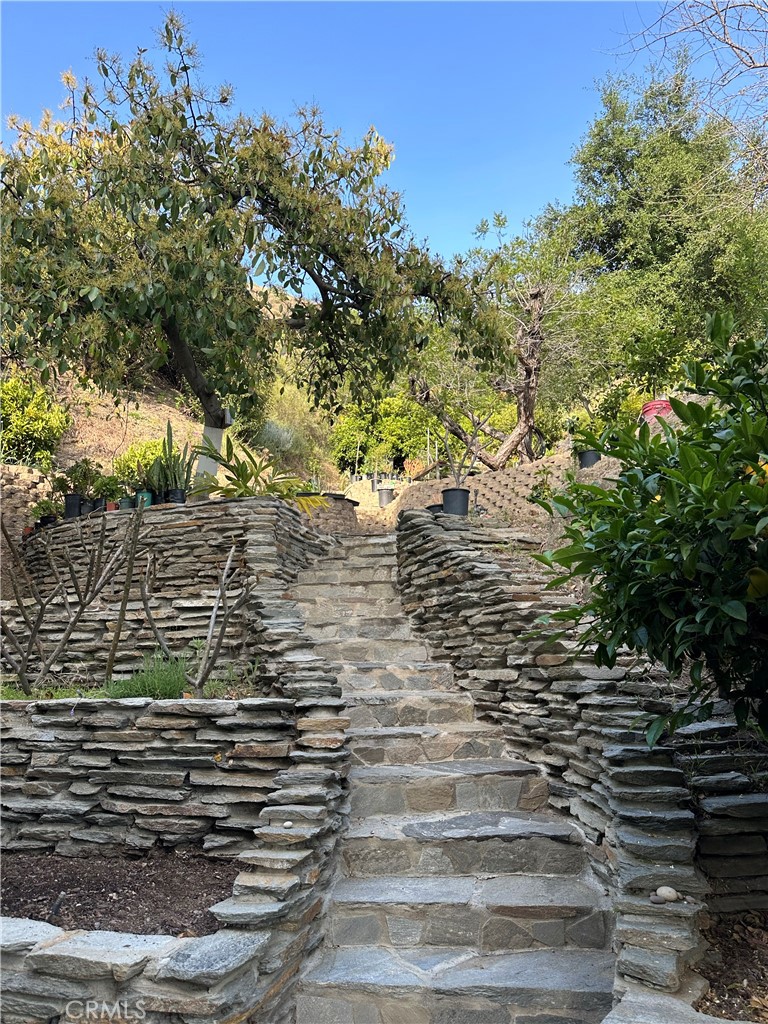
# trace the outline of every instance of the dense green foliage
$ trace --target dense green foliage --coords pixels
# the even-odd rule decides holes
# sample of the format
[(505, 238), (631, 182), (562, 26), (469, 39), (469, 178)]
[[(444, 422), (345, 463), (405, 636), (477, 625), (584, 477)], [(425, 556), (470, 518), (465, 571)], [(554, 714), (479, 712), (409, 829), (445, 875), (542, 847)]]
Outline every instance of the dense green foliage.
[(40, 385), (28, 374), (11, 370), (0, 383), (0, 405), (2, 412), (2, 435), (0, 439), (0, 457), (2, 461), (50, 469), (57, 449), (63, 435), (70, 423), (70, 418), (66, 411), (52, 399), (48, 391)]
[(689, 705), (656, 724), (649, 738), (656, 739), (663, 727), (709, 716), (715, 695), (730, 700), (740, 723), (752, 716), (768, 732), (768, 407), (768, 340), (732, 339), (732, 321), (718, 316), (711, 321), (708, 342), (716, 356), (711, 364), (693, 363), (687, 368), (688, 389), (710, 402), (671, 400), (680, 423), (679, 430), (663, 422), (661, 432), (617, 430), (589, 440), (593, 447), (622, 461), (614, 489), (574, 483), (551, 506), (568, 519), (565, 533), (570, 543), (543, 558), (547, 564), (566, 569), (555, 583), (585, 578), (593, 586), (587, 602), (554, 617), (584, 623), (583, 644), (596, 645), (595, 662), (612, 667), (621, 648), (642, 652), (663, 663), (675, 677), (690, 668)]
[(431, 435), (432, 449), (441, 429), (438, 420), (402, 393), (389, 396), (377, 403), (375, 410), (354, 407), (337, 419), (331, 433), (331, 449), (334, 460), (340, 469), (367, 472), (402, 470), (406, 460), (417, 459), (426, 460), (427, 437)]
[(114, 473), (128, 489), (140, 489), (146, 484), (147, 472), (154, 463), (162, 456), (163, 448), (163, 441), (159, 439), (140, 442), (136, 442), (128, 447), (124, 453), (114, 459)]
[(169, 659), (157, 652), (154, 656), (145, 656), (143, 668), (126, 679), (110, 681), (106, 687), (106, 695), (115, 699), (143, 697), (156, 700), (180, 698), (187, 687), (186, 680), (187, 662), (184, 658)]
[(768, 208), (756, 200), (749, 183), (749, 153), (739, 148), (722, 123), (702, 117), (698, 93), (681, 69), (673, 78), (639, 86), (631, 82), (609, 80), (602, 88), (602, 108), (572, 159), (577, 183), (575, 202), (563, 210), (549, 209), (539, 227), (570, 246), (574, 258), (589, 262), (573, 323), (580, 344), (565, 365), (552, 364), (544, 369), (542, 392), (567, 404), (575, 398), (591, 406), (596, 392), (604, 394), (614, 387), (652, 396), (676, 382), (687, 359), (707, 355), (702, 329), (705, 311), (733, 309), (744, 331), (758, 329), (768, 308)]

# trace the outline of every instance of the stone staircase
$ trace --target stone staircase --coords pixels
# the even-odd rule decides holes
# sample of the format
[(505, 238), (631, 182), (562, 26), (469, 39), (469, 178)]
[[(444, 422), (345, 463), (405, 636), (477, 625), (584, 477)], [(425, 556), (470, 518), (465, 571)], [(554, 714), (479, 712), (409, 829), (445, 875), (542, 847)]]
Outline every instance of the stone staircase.
[(591, 877), (578, 832), (568, 821), (545, 812), (546, 787), (534, 766), (505, 757), (503, 735), (494, 726), (476, 721), (470, 695), (452, 689), (452, 668), (433, 661), (421, 640), (413, 635), (396, 595), (396, 540), (393, 536), (345, 537), (320, 566), (301, 574), (293, 592), (318, 652), (336, 666), (350, 718), (350, 827), (342, 842), (342, 872), (330, 895), (324, 944), (307, 964), (299, 989), (296, 1024), (597, 1024), (610, 1009), (615, 961), (609, 947), (607, 898)]

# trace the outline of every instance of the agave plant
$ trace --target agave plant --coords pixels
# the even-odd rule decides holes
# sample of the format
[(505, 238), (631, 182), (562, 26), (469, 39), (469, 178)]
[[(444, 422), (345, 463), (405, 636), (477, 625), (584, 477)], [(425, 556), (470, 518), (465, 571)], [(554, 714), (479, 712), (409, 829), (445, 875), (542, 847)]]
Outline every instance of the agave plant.
[(162, 477), (164, 484), (164, 489), (178, 489), (186, 491), (190, 490), (196, 457), (196, 451), (190, 451), (188, 444), (180, 451), (174, 446), (171, 422), (168, 420), (166, 437), (163, 442), (162, 452), (158, 460), (161, 466)]
[(298, 493), (304, 485), (300, 479), (292, 475), (281, 472), (274, 458), (258, 455), (244, 445), (239, 444), (237, 451), (231, 437), (225, 437), (223, 452), (219, 452), (207, 437), (194, 453), (212, 459), (224, 472), (224, 480), (220, 481), (217, 476), (209, 473), (203, 474), (193, 492), (230, 498), (238, 498), (268, 495), (295, 502), (301, 511), (311, 515), (313, 510), (328, 506), (327, 500), (319, 495), (306, 495)]

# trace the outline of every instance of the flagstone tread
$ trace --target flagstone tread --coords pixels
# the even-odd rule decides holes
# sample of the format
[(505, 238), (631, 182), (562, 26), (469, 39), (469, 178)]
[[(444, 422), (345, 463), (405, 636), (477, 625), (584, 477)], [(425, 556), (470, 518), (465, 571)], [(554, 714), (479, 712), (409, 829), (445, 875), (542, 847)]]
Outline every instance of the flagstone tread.
[(519, 910), (526, 915), (532, 911), (557, 909), (568, 914), (605, 907), (605, 897), (592, 886), (576, 879), (519, 875), (504, 875), (491, 878), (481, 878), (469, 876), (429, 876), (425, 877), (381, 876), (374, 878), (351, 878), (339, 880), (332, 896), (337, 906), (366, 905), (409, 906), (438, 905), (455, 906), (463, 904), (502, 910), (506, 913)]
[(613, 987), (614, 957), (608, 952), (576, 949), (552, 950), (528, 950), (511, 953), (478, 955), (463, 948), (423, 948), (391, 950), (376, 947), (349, 947), (327, 952), (319, 963), (305, 976), (303, 990), (331, 987), (341, 992), (345, 990), (365, 991), (372, 994), (383, 989), (429, 991), (447, 994), (513, 1000), (519, 1005), (535, 1005), (540, 1008), (590, 1005), (595, 997), (610, 996)]
[(424, 779), (460, 776), (482, 776), (489, 775), (512, 776), (525, 776), (538, 775), (537, 767), (526, 762), (501, 758), (491, 758), (421, 763), (413, 765), (390, 765), (356, 766), (351, 769), (349, 778), (360, 783), (412, 782)]
[(538, 814), (514, 814), (505, 811), (497, 812), (486, 812), (451, 814), (417, 814), (398, 816), (369, 817), (351, 825), (347, 833), (348, 839), (375, 837), (382, 839), (411, 838), (422, 842), (462, 839), (477, 840), (491, 838), (520, 839), (545, 838), (568, 843), (579, 843), (580, 836), (576, 828), (567, 821), (560, 821)]

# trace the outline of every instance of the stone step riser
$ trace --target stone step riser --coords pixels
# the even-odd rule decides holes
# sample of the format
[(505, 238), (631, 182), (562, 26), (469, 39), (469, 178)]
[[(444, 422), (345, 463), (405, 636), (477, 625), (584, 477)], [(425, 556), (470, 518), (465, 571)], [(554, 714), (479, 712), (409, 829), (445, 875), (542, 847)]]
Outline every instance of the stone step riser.
[(545, 995), (535, 998), (526, 991), (520, 994), (518, 1001), (507, 987), (495, 998), (471, 990), (464, 994), (431, 992), (428, 987), (408, 989), (396, 995), (387, 990), (382, 993), (375, 992), (367, 985), (361, 986), (359, 991), (350, 990), (349, 985), (339, 986), (304, 984), (298, 1000), (296, 1024), (369, 1024), (374, 1021), (388, 1024), (530, 1024), (599, 1024), (612, 1007), (611, 995), (557, 992), (556, 999)]
[(372, 559), (370, 565), (363, 565), (355, 567), (344, 566), (337, 569), (327, 568), (303, 571), (301, 575), (302, 584), (322, 585), (335, 588), (341, 586), (370, 583), (393, 582), (396, 578), (396, 566), (382, 566), (379, 561)]
[(341, 602), (334, 600), (332, 616), (329, 615), (328, 600), (303, 601), (301, 605), (301, 613), (307, 623), (328, 623), (329, 617), (334, 624), (353, 620), (356, 624), (368, 621), (385, 621), (390, 622), (394, 620), (409, 622), (402, 609), (400, 602), (383, 599), (360, 600), (352, 602)]
[(410, 641), (413, 635), (409, 622), (403, 618), (399, 621), (390, 616), (379, 618), (354, 618), (328, 623), (323, 620), (307, 620), (307, 632), (317, 641), (343, 639), (364, 639)]
[(343, 666), (337, 674), (344, 687), (352, 689), (378, 690), (407, 689), (414, 690), (451, 688), (455, 686), (453, 671), (450, 666), (435, 663), (419, 664), (393, 664), (380, 660), (368, 665), (361, 663)]
[(478, 810), (507, 811), (518, 809), (537, 810), (546, 797), (544, 792), (531, 799), (531, 784), (540, 789), (537, 777), (506, 778), (497, 774), (488, 774), (469, 777), (440, 777), (407, 781), (367, 782), (350, 777), (350, 814), (355, 817), (446, 811), (474, 811)]
[(365, 878), (396, 874), (411, 876), (498, 874), (577, 875), (585, 868), (585, 853), (579, 846), (541, 836), (526, 838), (497, 836), (481, 839), (465, 838), (443, 839), (426, 842), (400, 837), (390, 839), (377, 836), (347, 837), (341, 851), (347, 876)]
[(330, 587), (319, 584), (297, 582), (291, 589), (291, 594), (294, 600), (301, 602), (305, 600), (310, 601), (318, 599), (329, 603), (329, 617), (333, 614), (333, 606), (347, 602), (361, 601), (368, 598), (385, 599), (391, 601), (396, 601), (398, 596), (397, 590), (392, 583), (382, 582), (374, 582), (362, 585), (357, 581), (348, 585)]
[(352, 765), (418, 764), (455, 759), (478, 759), (503, 757), (505, 752), (505, 743), (502, 739), (478, 735), (466, 737), (452, 733), (446, 733), (436, 736), (403, 739), (383, 736), (379, 739), (355, 739), (351, 745), (351, 760)]
[(425, 645), (413, 641), (403, 640), (370, 640), (357, 638), (337, 641), (321, 641), (315, 644), (314, 652), (334, 663), (365, 662), (380, 661), (390, 663), (417, 661), (424, 661), (429, 657)]
[(609, 930), (609, 913), (591, 906), (527, 907), (524, 914), (516, 913), (515, 908), (490, 908), (480, 905), (442, 903), (423, 906), (406, 903), (333, 905), (328, 920), (327, 937), (332, 945), (342, 947), (373, 945), (395, 948), (420, 946), (465, 947), (477, 953), (492, 953), (526, 949), (560, 948), (605, 949)]
[(435, 725), (474, 721), (474, 704), (469, 696), (448, 694), (444, 694), (442, 701), (439, 694), (425, 694), (420, 697), (403, 697), (396, 701), (377, 702), (376, 704), (364, 703), (355, 703), (355, 697), (350, 698), (347, 712), (352, 728), (373, 728), (378, 725), (386, 727), (408, 727), (420, 725)]

